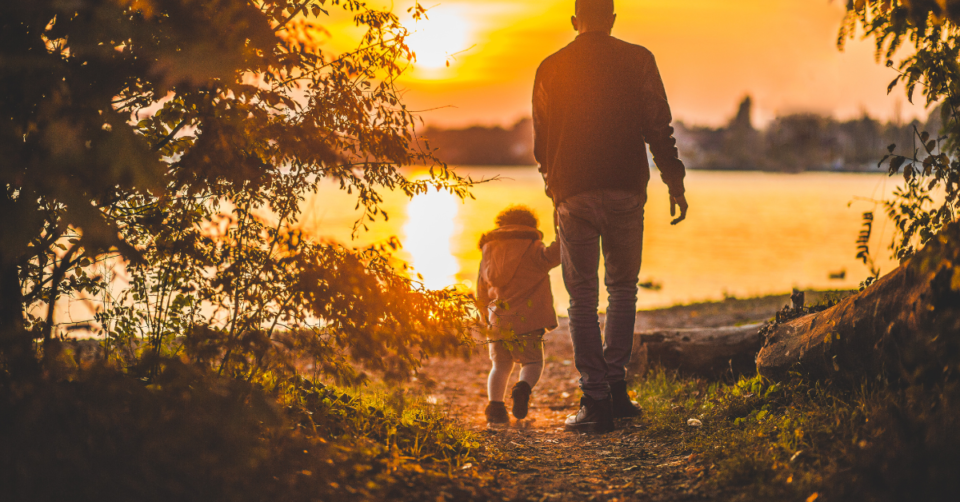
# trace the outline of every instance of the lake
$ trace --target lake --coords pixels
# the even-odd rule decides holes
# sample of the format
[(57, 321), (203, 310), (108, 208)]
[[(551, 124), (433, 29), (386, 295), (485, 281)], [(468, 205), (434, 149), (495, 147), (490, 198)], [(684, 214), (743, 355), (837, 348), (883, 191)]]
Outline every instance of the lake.
[[(863, 212), (873, 210), (877, 217), (871, 247), (884, 274), (895, 267), (887, 249), (893, 228), (873, 201), (890, 196), (898, 179), (879, 174), (810, 172), (800, 174), (700, 171), (687, 171), (686, 195), (690, 208), (686, 222), (671, 227), (667, 190), (655, 170), (648, 189), (641, 282), (651, 281), (662, 286), (659, 290), (640, 289), (637, 308), (646, 309), (734, 296), (743, 297), (787, 292), (792, 288), (855, 289), (869, 272), (854, 255)], [(351, 228), (359, 213), (353, 210), (357, 201), (332, 182), (321, 182), (317, 195), (306, 201), (303, 229), (315, 237), (338, 241), (351, 246), (361, 246), (396, 236), (404, 243), (399, 257), (414, 267), (429, 288), (439, 288), (459, 284), (473, 289), (481, 256), (477, 243), (482, 233), (492, 229), (495, 215), (507, 205), (522, 203), (537, 211), (547, 244), (554, 240), (551, 200), (543, 194), (543, 183), (535, 167), (465, 167), (456, 172), (478, 179), (494, 179), (471, 190), (476, 199), (462, 201), (446, 193), (432, 192), (410, 200), (400, 194), (384, 193), (384, 205), (390, 220), (376, 222), (352, 241)], [(569, 301), (558, 266), (550, 275), (558, 312), (565, 313)], [(843, 280), (829, 277), (844, 270)], [(406, 170), (408, 176), (421, 176), (416, 170)], [(605, 294), (601, 297), (601, 310), (605, 305)]]

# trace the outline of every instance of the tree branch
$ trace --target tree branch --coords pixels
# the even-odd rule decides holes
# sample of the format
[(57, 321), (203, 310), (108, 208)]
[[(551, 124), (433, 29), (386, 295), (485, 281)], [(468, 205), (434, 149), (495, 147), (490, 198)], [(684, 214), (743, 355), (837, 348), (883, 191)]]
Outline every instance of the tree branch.
[(274, 32), (278, 31), (284, 28), (289, 22), (293, 20), (294, 17), (304, 10), (309, 2), (309, 0), (302, 4), (292, 11), (292, 14), (275, 28), (274, 27)]
[(166, 136), (152, 149), (153, 153), (157, 152), (168, 144), (173, 140), (175, 136), (187, 123), (190, 119), (184, 119)]
[(74, 253), (76, 253), (80, 248), (79, 244), (75, 244), (67, 252), (62, 259), (59, 265), (55, 267), (51, 278), (52, 288), (48, 298), (48, 307), (46, 325), (44, 328), (44, 343), (46, 344), (52, 338), (53, 324), (53, 318), (56, 300), (59, 295), (59, 283), (63, 278), (67, 269), (72, 266), (71, 259)]

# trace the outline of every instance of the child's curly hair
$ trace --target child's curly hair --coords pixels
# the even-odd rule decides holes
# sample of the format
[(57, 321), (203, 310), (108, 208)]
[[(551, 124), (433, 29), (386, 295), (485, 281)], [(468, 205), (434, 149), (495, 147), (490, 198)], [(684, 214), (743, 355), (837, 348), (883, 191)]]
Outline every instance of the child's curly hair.
[(511, 205), (500, 212), (495, 219), (495, 224), (499, 227), (510, 225), (521, 225), (536, 228), (538, 229), (539, 221), (534, 211), (528, 207), (523, 205)]

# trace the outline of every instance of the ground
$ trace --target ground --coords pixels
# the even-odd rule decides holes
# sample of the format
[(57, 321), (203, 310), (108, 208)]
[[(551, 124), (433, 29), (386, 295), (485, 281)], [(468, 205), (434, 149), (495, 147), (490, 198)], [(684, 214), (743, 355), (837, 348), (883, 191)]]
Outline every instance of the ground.
[[(435, 401), (445, 406), (450, 416), (460, 421), (483, 438), (485, 453), (479, 465), (470, 467), (493, 477), (493, 484), (505, 500), (647, 500), (662, 501), (714, 499), (700, 481), (710, 468), (673, 441), (661, 439), (650, 433), (644, 417), (619, 421), (614, 432), (602, 435), (565, 432), (562, 424), (566, 416), (575, 412), (579, 404), (578, 374), (572, 364), (573, 353), (565, 319), (561, 319), (561, 327), (545, 336), (546, 362), (542, 378), (534, 390), (529, 417), (522, 421), (513, 420), (507, 428), (488, 427), (483, 412), (486, 402), (486, 378), (490, 368), (490, 360), (481, 353), (468, 360), (441, 360), (430, 363), (421, 374), (419, 382)], [(755, 299), (691, 305), (638, 313), (637, 329), (727, 326), (767, 320), (790, 301), (788, 295)], [(509, 391), (518, 376), (515, 371), (508, 388), (507, 407), (511, 407)], [(633, 386), (644, 385), (641, 378)]]

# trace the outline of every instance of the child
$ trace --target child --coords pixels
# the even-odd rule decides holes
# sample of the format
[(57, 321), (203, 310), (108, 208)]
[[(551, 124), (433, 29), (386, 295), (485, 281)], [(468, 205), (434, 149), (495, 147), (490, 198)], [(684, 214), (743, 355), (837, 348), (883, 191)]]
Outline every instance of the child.
[(560, 264), (560, 245), (556, 241), (548, 247), (544, 245), (536, 216), (528, 207), (516, 205), (505, 208), (495, 219), (497, 228), (483, 235), (479, 243), (482, 254), (477, 287), (478, 305), (489, 331), (489, 352), (493, 365), (488, 378), (488, 405), (485, 412), (488, 423), (510, 423), (504, 403), (507, 383), (516, 361), (521, 364), (519, 380), (512, 390), (513, 414), (518, 420), (526, 417), (531, 393), (543, 371), (543, 347), (542, 338), (546, 331), (558, 327), (548, 272)]

